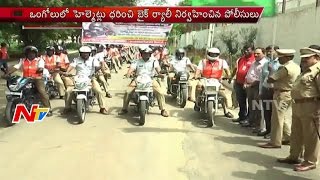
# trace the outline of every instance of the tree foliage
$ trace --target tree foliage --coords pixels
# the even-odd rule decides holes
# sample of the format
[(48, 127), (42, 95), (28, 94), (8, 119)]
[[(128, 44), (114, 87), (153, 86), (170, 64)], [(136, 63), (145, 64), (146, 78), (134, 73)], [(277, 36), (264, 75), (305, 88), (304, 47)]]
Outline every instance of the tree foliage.
[[(71, 37), (75, 43), (77, 38), (78, 40), (81, 34), (81, 30), (76, 29), (72, 30), (30, 30), (22, 29), (22, 25), (30, 25), (31, 23), (0, 23), (0, 39), (10, 45), (15, 39), (22, 43), (21, 46), (30, 45), (34, 45), (41, 49), (50, 44), (55, 43), (60, 39), (65, 40), (69, 37)], [(24, 7), (59, 7), (63, 6), (74, 7), (90, 7), (97, 6), (101, 7), (106, 6), (133, 6), (136, 4), (136, 0), (121, 0), (117, 1), (111, 0), (52, 0), (2, 0), (0, 5), (7, 7), (15, 7), (19, 6)], [(55, 25), (63, 25), (70, 24), (79, 25), (82, 23), (55, 23)], [(33, 22), (32, 25), (38, 24)], [(45, 25), (42, 22), (41, 25)], [(53, 23), (47, 23), (48, 25)]]

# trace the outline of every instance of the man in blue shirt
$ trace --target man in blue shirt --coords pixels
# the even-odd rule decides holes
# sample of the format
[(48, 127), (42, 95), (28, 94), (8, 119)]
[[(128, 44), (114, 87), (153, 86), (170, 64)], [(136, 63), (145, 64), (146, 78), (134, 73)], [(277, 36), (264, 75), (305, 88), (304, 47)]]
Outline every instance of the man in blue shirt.
[(260, 78), (259, 93), (259, 97), (262, 101), (264, 117), (266, 126), (266, 130), (264, 132), (263, 130), (258, 133), (258, 136), (265, 136), (265, 138), (268, 138), (271, 131), (271, 120), (272, 110), (273, 90), (273, 84), (271, 83), (267, 83), (268, 76), (278, 70), (280, 64), (278, 60), (276, 50), (280, 47), (271, 45), (266, 48), (266, 54), (268, 61), (268, 62), (264, 64)]

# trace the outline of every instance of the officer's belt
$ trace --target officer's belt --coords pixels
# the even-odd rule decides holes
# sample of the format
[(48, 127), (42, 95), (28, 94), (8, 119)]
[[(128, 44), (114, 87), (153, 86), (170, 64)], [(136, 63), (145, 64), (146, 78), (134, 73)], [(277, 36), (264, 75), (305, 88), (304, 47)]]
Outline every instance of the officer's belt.
[(296, 103), (304, 103), (313, 102), (320, 101), (320, 97), (308, 97), (310, 98), (297, 99), (293, 99), (293, 102)]
[(274, 89), (274, 91), (284, 92), (288, 92), (292, 90), (277, 89)]

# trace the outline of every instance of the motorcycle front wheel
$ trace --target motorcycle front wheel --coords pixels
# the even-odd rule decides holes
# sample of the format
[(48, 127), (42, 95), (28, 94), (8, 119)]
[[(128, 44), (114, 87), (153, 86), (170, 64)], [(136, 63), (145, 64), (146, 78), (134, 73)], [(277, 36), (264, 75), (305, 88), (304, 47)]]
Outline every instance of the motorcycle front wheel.
[(139, 113), (140, 117), (139, 121), (139, 125), (142, 126), (145, 124), (146, 109), (147, 107), (147, 101), (140, 101), (139, 104)]
[(178, 105), (181, 107), (179, 108), (184, 108), (186, 106), (187, 98), (188, 89), (186, 85), (182, 85), (180, 91), (178, 99)]
[(4, 120), (6, 125), (9, 127), (14, 125), (14, 123), (12, 123), (12, 121), (15, 110), (17, 103), (16, 101), (9, 101), (6, 106), (5, 112), (5, 116)]
[(212, 101), (208, 101), (207, 111), (208, 121), (208, 127), (213, 127), (214, 123), (214, 102)]
[(78, 99), (77, 102), (77, 113), (79, 117), (79, 124), (80, 124), (84, 123), (86, 114), (86, 104), (84, 99)]

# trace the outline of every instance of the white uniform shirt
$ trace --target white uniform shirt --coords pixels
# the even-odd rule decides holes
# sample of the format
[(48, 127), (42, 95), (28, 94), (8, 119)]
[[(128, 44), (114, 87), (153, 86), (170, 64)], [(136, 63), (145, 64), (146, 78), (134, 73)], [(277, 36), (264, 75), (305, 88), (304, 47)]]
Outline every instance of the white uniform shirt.
[(185, 71), (187, 69), (187, 65), (190, 65), (191, 63), (190, 59), (188, 57), (184, 57), (180, 60), (177, 60), (174, 56), (170, 62), (169, 62), (173, 67), (174, 71), (177, 72)]
[[(44, 68), (45, 66), (45, 61), (41, 58), (36, 58), (36, 59), (38, 62), (38, 68)], [(15, 70), (16, 69), (22, 70), (23, 62), (23, 61), (25, 58), (21, 59), (20, 59), (19, 63), (15, 65), (14, 66)]]
[(99, 62), (99, 68), (101, 64), (101, 62), (104, 62), (105, 52), (101, 52), (99, 53), (98, 53), (94, 56), (93, 57), (95, 60)]
[(99, 67), (100, 65), (100, 63), (92, 57), (89, 57), (89, 59), (85, 61), (80, 57), (76, 58), (75, 58), (71, 64), (70, 65), (70, 66), (75, 68), (76, 70), (76, 75), (84, 75), (89, 77), (89, 76), (93, 75), (95, 71), (95, 67)]
[(155, 73), (155, 69), (159, 67), (160, 69), (159, 61), (153, 58), (148, 58), (150, 59), (146, 62), (143, 60), (142, 59), (138, 60), (134, 63), (131, 66), (132, 69), (136, 70), (136, 73), (137, 75), (146, 74), (152, 77)]

